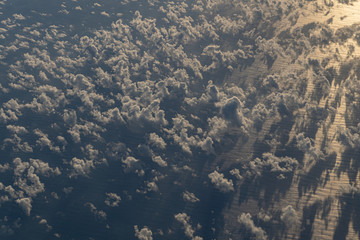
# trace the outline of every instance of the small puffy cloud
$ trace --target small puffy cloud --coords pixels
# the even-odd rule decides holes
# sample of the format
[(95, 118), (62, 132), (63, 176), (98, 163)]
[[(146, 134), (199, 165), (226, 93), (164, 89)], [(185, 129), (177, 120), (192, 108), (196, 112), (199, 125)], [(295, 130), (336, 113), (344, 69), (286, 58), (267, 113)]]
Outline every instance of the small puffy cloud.
[(152, 192), (150, 191), (157, 192), (159, 191), (159, 189), (157, 185), (154, 181), (150, 181), (152, 182), (147, 182), (146, 187), (147, 185), (147, 191)]
[(188, 202), (192, 202), (193, 203), (201, 201), (195, 196), (195, 194), (188, 191), (184, 191), (182, 195), (184, 200)]
[(100, 14), (103, 16), (110, 17), (110, 14), (106, 13), (108, 12), (102, 11)]
[(150, 133), (148, 141), (150, 145), (152, 145), (160, 149), (164, 149), (166, 148), (166, 144), (164, 140), (159, 136), (155, 133)]
[(240, 170), (235, 168), (235, 169), (230, 170), (229, 173), (234, 176), (237, 180), (242, 180), (243, 178), (240, 173)]
[(16, 202), (24, 211), (27, 216), (30, 216), (30, 214), (32, 207), (31, 202), (32, 202), (31, 198), (19, 198), (21, 199), (17, 199)]
[(25, 20), (26, 18), (21, 14), (13, 14), (13, 17), (17, 20)]
[(215, 187), (215, 188), (224, 193), (228, 193), (229, 192), (234, 191), (234, 186), (232, 180), (231, 180), (224, 178), (224, 174), (220, 173), (218, 173), (216, 170), (208, 175), (209, 179), (210, 177), (211, 182)]
[(98, 210), (95, 206), (95, 205), (89, 202), (88, 202), (84, 205), (88, 207), (89, 207), (92, 214), (96, 216), (99, 220), (106, 220), (107, 216), (105, 212), (101, 210)]
[(222, 136), (225, 134), (228, 128), (228, 125), (224, 119), (216, 116), (213, 117), (208, 119), (209, 129), (207, 136), (208, 136), (214, 140), (216, 141), (220, 141)]
[(153, 240), (152, 233), (152, 232), (148, 227), (144, 226), (146, 227), (143, 227), (140, 231), (137, 225), (134, 226), (135, 233), (135, 237), (137, 237), (137, 239), (142, 240)]
[(6, 127), (11, 133), (20, 135), (28, 133), (28, 131), (25, 127), (21, 126), (11, 125), (7, 125)]
[(254, 237), (254, 239), (259, 240), (266, 240), (268, 239), (266, 234), (264, 230), (262, 228), (255, 226), (250, 213), (242, 213), (241, 216), (238, 217), (238, 221), (241, 225), (245, 227), (245, 229), (251, 233)]
[(70, 177), (84, 176), (88, 176), (88, 175), (94, 167), (94, 165), (93, 161), (89, 160), (85, 160), (74, 157), (70, 162), (70, 164), (72, 167), (73, 168), (71, 174), (70, 172)]
[(337, 131), (338, 137), (338, 141), (339, 141), (346, 146), (350, 148), (355, 149), (360, 147), (360, 136), (359, 131), (360, 133), (360, 125), (359, 123), (356, 127), (352, 127), (348, 128), (344, 127), (339, 127)]
[(39, 224), (45, 226), (46, 227), (46, 231), (50, 231), (52, 228), (52, 226), (48, 224), (47, 220), (43, 218), (44, 219), (40, 219)]
[(41, 149), (45, 147), (49, 148), (52, 151), (60, 153), (60, 148), (58, 146), (54, 146), (53, 142), (49, 139), (47, 134), (43, 133), (41, 130), (37, 129), (35, 129), (34, 132), (35, 135), (39, 137), (36, 141), (36, 143)]
[(296, 226), (299, 222), (299, 218), (296, 210), (290, 205), (288, 205), (282, 209), (282, 213), (280, 217), (281, 219), (288, 228), (292, 228)]
[(319, 149), (314, 146), (313, 139), (311, 139), (307, 137), (304, 136), (304, 133), (301, 133), (296, 136), (296, 140), (298, 149), (302, 151), (310, 156), (311, 160), (317, 161), (323, 159), (324, 159), (325, 156), (323, 152)]
[(158, 165), (162, 167), (166, 167), (167, 166), (167, 162), (160, 157), (162, 156), (153, 156), (152, 158), (153, 162), (157, 163)]
[(115, 193), (106, 193), (107, 198), (105, 200), (105, 204), (110, 207), (115, 207), (119, 206), (120, 200), (121, 202), (121, 197), (119, 196)]
[(124, 166), (127, 171), (139, 168), (140, 166), (140, 160), (139, 160), (135, 158), (130, 156), (129, 155), (126, 159), (122, 160), (122, 162)]
[(45, 191), (45, 189), (44, 185), (40, 180), (39, 176), (35, 173), (36, 170), (34, 166), (30, 165), (29, 162), (24, 162), (19, 158), (15, 158), (13, 161), (15, 178), (14, 185), (18, 187), (25, 192), (28, 196), (33, 197), (34, 197), (40, 193)]
[(202, 240), (203, 238), (198, 236), (194, 236), (195, 230), (191, 225), (191, 223), (190, 216), (189, 216), (185, 213), (179, 213), (174, 216), (177, 221), (182, 224), (185, 231), (185, 235), (190, 239), (193, 240)]

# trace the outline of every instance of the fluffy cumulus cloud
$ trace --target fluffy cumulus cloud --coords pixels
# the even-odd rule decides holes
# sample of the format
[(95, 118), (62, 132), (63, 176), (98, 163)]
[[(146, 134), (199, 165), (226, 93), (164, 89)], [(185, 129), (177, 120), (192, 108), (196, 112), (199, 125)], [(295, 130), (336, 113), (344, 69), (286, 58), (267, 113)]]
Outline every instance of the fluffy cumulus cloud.
[(119, 206), (120, 200), (121, 202), (121, 197), (119, 196), (115, 193), (106, 193), (106, 197), (107, 196), (105, 200), (105, 204), (110, 207), (115, 207)]
[(359, 132), (360, 128), (360, 124), (359, 124), (355, 127), (346, 128), (342, 127), (338, 128), (337, 132), (338, 134), (338, 140), (343, 144), (348, 147), (352, 149), (357, 149), (360, 145), (360, 136)]
[(296, 210), (290, 205), (288, 205), (282, 209), (282, 213), (280, 217), (281, 219), (288, 228), (293, 228), (293, 227), (297, 226), (298, 222), (299, 222), (299, 218)]
[(215, 170), (215, 171), (209, 174), (208, 175), (208, 176), (210, 179), (215, 188), (224, 193), (228, 193), (229, 192), (234, 191), (234, 185), (232, 180), (230, 179), (226, 179), (224, 176), (224, 174), (220, 173)]
[(270, 153), (264, 153), (262, 158), (256, 158), (248, 163), (246, 175), (251, 176), (260, 177), (264, 174), (270, 174), (280, 180), (283, 180), (289, 177), (295, 170), (298, 165), (298, 161), (296, 159), (289, 157), (278, 157)]
[(188, 191), (184, 191), (182, 195), (184, 200), (188, 202), (192, 202), (193, 203), (198, 202), (201, 200), (195, 196), (195, 194)]
[(31, 208), (32, 210), (31, 198), (21, 198), (16, 200), (16, 203), (22, 208), (26, 215), (30, 216)]
[(104, 211), (100, 210), (99, 211), (93, 203), (86, 202), (88, 203), (85, 203), (85, 207), (86, 205), (90, 210), (91, 213), (98, 219), (102, 221), (106, 220), (107, 219), (107, 215)]
[(142, 240), (151, 240), (153, 239), (152, 235), (152, 231), (147, 227), (146, 226), (142, 228), (139, 231), (139, 228), (136, 224), (134, 227), (135, 233), (135, 237), (137, 237), (137, 239)]
[(82, 176), (86, 176), (90, 173), (92, 168), (94, 168), (94, 164), (93, 161), (80, 159), (74, 157), (70, 162), (70, 164), (73, 169), (71, 175), (70, 173), (70, 177)]
[(311, 139), (307, 137), (302, 133), (301, 133), (296, 136), (297, 146), (300, 150), (309, 155), (310, 158), (315, 161), (320, 161), (318, 160), (324, 159), (325, 156), (323, 152), (319, 149), (314, 146), (313, 139)]
[(195, 230), (191, 225), (191, 221), (190, 216), (189, 216), (185, 213), (179, 213), (174, 216), (177, 221), (182, 224), (185, 232), (184, 232), (187, 237), (192, 240), (202, 240), (203, 238), (198, 236), (194, 236), (195, 232)]
[(256, 226), (253, 221), (252, 218), (251, 214), (247, 213), (242, 213), (238, 218), (238, 222), (248, 231), (249, 231), (254, 239), (259, 240), (268, 240), (266, 232), (261, 228)]

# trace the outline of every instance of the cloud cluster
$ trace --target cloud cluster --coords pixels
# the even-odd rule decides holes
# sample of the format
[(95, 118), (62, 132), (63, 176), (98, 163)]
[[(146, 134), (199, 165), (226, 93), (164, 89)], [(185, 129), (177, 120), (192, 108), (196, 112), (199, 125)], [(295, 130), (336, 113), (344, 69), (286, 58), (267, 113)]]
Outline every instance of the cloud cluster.
[[(106, 3), (83, 4), (79, 1), (66, 1), (58, 4), (56, 9), (46, 13), (36, 12), (11, 14), (1, 21), (0, 38), (4, 40), (0, 48), (0, 62), (5, 80), (0, 84), (1, 92), (0, 121), (4, 126), (4, 134), (0, 141), (1, 149), (5, 152), (4, 161), (0, 166), (0, 173), (12, 173), (14, 182), (7, 186), (2, 183), (0, 202), (14, 201), (29, 215), (37, 195), (47, 190), (45, 178), (57, 176), (59, 184), (64, 182), (62, 178), (72, 181), (85, 176), (84, 181), (90, 181), (94, 170), (99, 166), (120, 166), (127, 177), (140, 177), (141, 187), (134, 183), (134, 193), (161, 192), (158, 182), (182, 170), (191, 170), (192, 175), (197, 173), (191, 168), (204, 152), (211, 159), (222, 150), (222, 142), (227, 134), (237, 134), (239, 128), (241, 137), (256, 125), (258, 130), (265, 121), (278, 113), (282, 116), (294, 114), (305, 104), (295, 87), (299, 79), (287, 79), (292, 74), (260, 76), (258, 90), (246, 75), (237, 82), (237, 74), (258, 58), (266, 59), (269, 63), (287, 55), (294, 57), (315, 42), (328, 40), (331, 33), (320, 25), (311, 30), (295, 29), (292, 34), (300, 36), (293, 43), (281, 44), (271, 23), (292, 11), (297, 1), (229, 1), (225, 0), (164, 2), (155, 0), (142, 1), (134, 10), (135, 2), (126, 0), (118, 3), (126, 11), (131, 8), (126, 14), (118, 13), (118, 20)], [(244, 172), (234, 168), (229, 173), (240, 181), (243, 177), (258, 176), (269, 173), (280, 179), (285, 179), (293, 173), (298, 163), (294, 158), (280, 157), (266, 152), (262, 157), (250, 161)], [(225, 193), (234, 192), (234, 182), (212, 168), (208, 177), (216, 189)], [(320, 159), (324, 156), (316, 149), (308, 138), (298, 134), (296, 146), (313, 158)], [(184, 226), (186, 237), (198, 239), (187, 215), (179, 212), (174, 218)], [(338, 138), (344, 143), (354, 148), (358, 145), (356, 130), (346, 129)], [(242, 215), (239, 220), (257, 237), (266, 236), (254, 225), (250, 215)], [(122, 198), (115, 193), (106, 193), (105, 204), (110, 207), (118, 207)], [(135, 236), (139, 239), (152, 239), (152, 231), (147, 227), (140, 229), (135, 225)], [(82, 23), (60, 23), (55, 18), (66, 14), (68, 19), (86, 15)], [(193, 203), (200, 201), (193, 192), (183, 191), (182, 196), (185, 201)], [(101, 219), (106, 219), (106, 214), (89, 202), (85, 205)], [(99, 16), (98, 29), (92, 29), (88, 18), (91, 14)], [(327, 92), (325, 77), (312, 79)], [(338, 32), (338, 38), (347, 38), (345, 29)], [(284, 219), (292, 214), (288, 208), (282, 215)], [(67, 195), (73, 189), (61, 186)], [(60, 198), (52, 188), (53, 196)], [(0, 1), (0, 8), (7, 1)], [(83, 28), (83, 22), (89, 29)]]
[(299, 163), (296, 159), (289, 157), (278, 157), (270, 153), (264, 153), (261, 158), (256, 158), (248, 163), (246, 175), (249, 176), (260, 177), (264, 174), (270, 174), (279, 180), (283, 180), (290, 176), (294, 171)]

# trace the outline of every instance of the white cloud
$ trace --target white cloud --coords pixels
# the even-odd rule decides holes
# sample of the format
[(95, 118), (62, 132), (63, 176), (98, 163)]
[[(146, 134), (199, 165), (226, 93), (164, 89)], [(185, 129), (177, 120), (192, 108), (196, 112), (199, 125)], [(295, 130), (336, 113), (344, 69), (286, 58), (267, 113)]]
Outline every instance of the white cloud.
[(188, 191), (184, 191), (182, 195), (183, 195), (183, 199), (188, 202), (192, 202), (193, 203), (201, 201), (195, 196), (195, 194)]
[(107, 219), (107, 215), (104, 211), (100, 210), (97, 209), (94, 204), (93, 204), (89, 202), (85, 203), (85, 206), (89, 207), (92, 214), (96, 216), (98, 219), (103, 221)]
[(195, 240), (202, 240), (203, 238), (198, 236), (194, 236), (195, 232), (195, 230), (191, 225), (191, 223), (190, 216), (189, 216), (185, 213), (179, 213), (174, 216), (176, 220), (182, 224), (185, 231), (185, 235), (190, 239)]
[(160, 166), (162, 167), (166, 167), (167, 166), (167, 162), (163, 160), (161, 156), (154, 156), (153, 155), (152, 160)]
[(305, 137), (304, 133), (300, 133), (296, 136), (296, 140), (298, 149), (302, 151), (310, 156), (310, 160), (317, 161), (324, 159), (325, 155), (321, 150), (314, 146), (313, 139), (311, 139), (307, 137)]
[(259, 240), (264, 240), (268, 239), (266, 234), (264, 230), (262, 228), (255, 226), (255, 225), (250, 214), (248, 213), (242, 213), (241, 216), (238, 217), (238, 222), (244, 226), (254, 237), (254, 239)]
[(37, 196), (40, 193), (45, 191), (45, 189), (44, 185), (40, 180), (39, 176), (35, 173), (35, 168), (28, 163), (30, 162), (23, 162), (20, 158), (16, 158), (13, 160), (14, 170), (14, 174), (16, 177), (14, 183), (14, 185), (18, 187), (25, 192), (28, 196), (33, 197)]
[(54, 169), (50, 167), (49, 168), (49, 164), (42, 161), (38, 159), (31, 159), (30, 157), (30, 165), (35, 167), (33, 168), (37, 169), (35, 171), (35, 173), (48, 177), (54, 175), (60, 175), (61, 173), (61, 172), (57, 166), (55, 169)]
[(282, 209), (282, 213), (280, 217), (281, 219), (288, 228), (292, 228), (296, 227), (299, 222), (299, 218), (296, 210), (290, 205), (288, 205)]
[(135, 237), (136, 237), (140, 240), (153, 240), (152, 233), (152, 231), (147, 227), (146, 226), (139, 230), (138, 226), (136, 224), (134, 227), (135, 233)]
[(150, 133), (148, 140), (149, 144), (154, 146), (158, 148), (163, 150), (164, 149), (166, 148), (166, 144), (164, 140), (160, 136), (155, 133)]
[(289, 157), (277, 157), (271, 153), (264, 153), (261, 159), (257, 158), (249, 162), (247, 168), (248, 170), (246, 174), (249, 176), (261, 177), (264, 174), (270, 174), (274, 176), (278, 179), (281, 180), (287, 179), (289, 175), (293, 173), (298, 165), (298, 161), (296, 159)]
[(31, 202), (32, 202), (31, 198), (19, 198), (21, 199), (17, 199), (16, 202), (24, 211), (27, 216), (30, 216), (30, 214), (32, 207)]
[(110, 14), (106, 13), (108, 12), (102, 11), (100, 14), (103, 16), (110, 17)]
[(70, 162), (71, 167), (72, 165), (72, 170), (69, 176), (71, 177), (84, 176), (88, 176), (88, 175), (95, 166), (94, 167), (94, 162), (91, 160), (85, 160), (74, 157)]
[(110, 207), (115, 207), (119, 206), (120, 200), (121, 202), (121, 197), (119, 196), (115, 193), (106, 193), (107, 198), (105, 200), (105, 204)]
[(212, 183), (213, 185), (214, 183), (215, 188), (224, 193), (228, 193), (229, 192), (234, 191), (234, 186), (232, 180), (231, 180), (224, 178), (224, 174), (220, 173), (218, 173), (215, 169), (215, 171), (209, 174), (208, 175)]

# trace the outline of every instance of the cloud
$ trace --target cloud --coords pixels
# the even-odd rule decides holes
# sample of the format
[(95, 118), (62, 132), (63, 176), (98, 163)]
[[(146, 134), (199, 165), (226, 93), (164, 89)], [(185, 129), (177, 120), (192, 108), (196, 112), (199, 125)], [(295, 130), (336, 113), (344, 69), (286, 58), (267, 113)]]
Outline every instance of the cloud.
[(240, 19), (236, 20), (232, 20), (226, 17), (220, 16), (219, 14), (215, 16), (214, 21), (215, 25), (222, 31), (222, 33), (235, 35), (239, 34), (240, 30), (241, 32), (245, 26), (246, 23), (242, 20)]
[(124, 165), (125, 169), (132, 170), (130, 169), (135, 169), (139, 167), (140, 167), (140, 161), (137, 159), (133, 157), (129, 156), (126, 159), (122, 160), (122, 161)]
[(249, 162), (246, 175), (251, 176), (260, 177), (264, 174), (270, 174), (277, 178), (277, 179), (282, 180), (287, 179), (290, 174), (292, 174), (298, 165), (298, 161), (296, 159), (289, 157), (277, 157), (271, 153), (264, 153), (261, 159), (257, 158)]
[(186, 191), (182, 194), (184, 200), (188, 202), (192, 202), (193, 203), (201, 201), (194, 195), (196, 194)]
[(38, 159), (31, 159), (30, 157), (30, 165), (35, 167), (34, 168), (36, 169), (35, 172), (36, 173), (47, 177), (56, 175), (55, 176), (62, 174), (58, 167), (57, 167), (54, 169), (50, 167), (49, 168), (49, 164), (42, 161)]
[(208, 118), (207, 123), (208, 121), (209, 129), (207, 135), (207, 136), (216, 141), (220, 142), (220, 141), (225, 133), (226, 133), (228, 129), (228, 125), (224, 119), (220, 117), (216, 116), (215, 116), (211, 118)]
[(282, 212), (280, 218), (288, 228), (292, 228), (296, 226), (299, 222), (299, 218), (296, 210), (290, 205), (288, 205), (282, 209)]
[(26, 134), (28, 133), (28, 131), (25, 127), (21, 126), (11, 125), (7, 125), (6, 127), (11, 133), (19, 135)]
[(16, 202), (23, 210), (27, 216), (30, 216), (30, 214), (32, 207), (31, 202), (32, 202), (31, 198), (19, 198), (21, 199), (17, 199)]
[(167, 162), (162, 159), (161, 156), (153, 156), (152, 158), (153, 162), (157, 163), (158, 165), (162, 167), (166, 167), (167, 166)]
[(104, 211), (100, 210), (97, 209), (94, 204), (93, 204), (89, 202), (85, 203), (85, 206), (89, 207), (92, 214), (96, 216), (99, 220), (103, 221), (107, 219), (107, 215)]
[(235, 169), (230, 170), (229, 173), (234, 176), (237, 180), (242, 180), (243, 178), (240, 173), (240, 170), (235, 168)]
[(179, 213), (174, 216), (176, 220), (182, 224), (185, 231), (185, 235), (190, 239), (195, 240), (202, 240), (203, 238), (198, 236), (194, 236), (195, 230), (191, 225), (190, 218), (186, 213)]
[(242, 213), (238, 218), (238, 222), (246, 228), (246, 230), (250, 232), (254, 237), (254, 239), (259, 240), (264, 240), (268, 239), (266, 234), (264, 230), (262, 228), (255, 226), (250, 213)]
[(103, 15), (101, 16), (110, 17), (110, 14), (106, 13), (108, 12), (103, 11), (99, 14)]
[(72, 170), (69, 176), (71, 177), (84, 176), (88, 176), (88, 175), (95, 166), (94, 167), (94, 162), (91, 160), (85, 160), (74, 157), (71, 159), (70, 164), (72, 168)]
[(309, 155), (310, 159), (310, 160), (317, 161), (324, 159), (325, 155), (321, 150), (315, 147), (313, 142), (314, 140), (307, 137), (305, 137), (304, 133), (300, 133), (296, 136), (296, 140), (298, 149)]
[(155, 133), (150, 133), (149, 136), (148, 141), (150, 145), (154, 145), (153, 146), (163, 150), (165, 149), (167, 144), (165, 142), (160, 136)]
[(39, 176), (35, 173), (35, 167), (29, 164), (29, 162), (24, 162), (19, 158), (15, 158), (13, 161), (15, 178), (14, 185), (18, 187), (25, 192), (28, 196), (33, 197), (37, 196), (40, 193), (45, 191), (45, 189), (44, 185), (40, 180)]
[(106, 193), (107, 198), (105, 200), (105, 204), (110, 207), (115, 207), (119, 206), (120, 200), (121, 202), (121, 197), (119, 196), (115, 193)]
[(348, 147), (352, 149), (356, 149), (360, 147), (360, 137), (359, 132), (360, 128), (360, 124), (359, 124), (355, 127), (348, 127), (350, 128), (342, 127), (337, 129), (337, 133), (338, 135), (337, 139), (343, 144)]
[(215, 169), (215, 171), (207, 175), (210, 179), (212, 184), (214, 184), (215, 188), (224, 193), (228, 193), (229, 192), (234, 191), (234, 186), (232, 180), (231, 180), (224, 178), (224, 174), (220, 173), (218, 173)]
[(151, 240), (153, 239), (152, 235), (152, 231), (147, 227), (145, 227), (147, 226), (143, 227), (140, 231), (137, 225), (134, 226), (135, 233), (135, 237), (136, 237), (140, 240)]
[(45, 147), (49, 148), (52, 151), (60, 153), (60, 148), (58, 146), (54, 146), (53, 142), (49, 139), (47, 134), (44, 134), (41, 130), (37, 129), (35, 129), (33, 133), (39, 137), (36, 141), (36, 143), (41, 149)]

